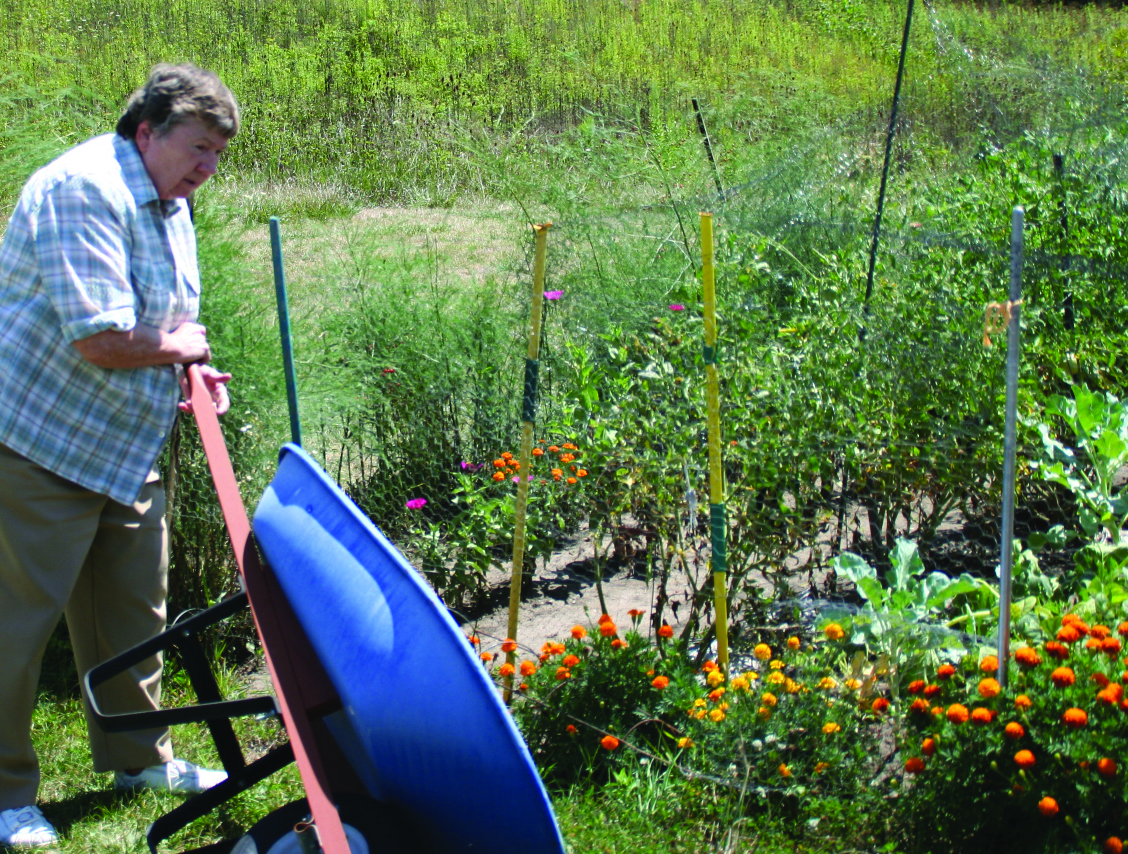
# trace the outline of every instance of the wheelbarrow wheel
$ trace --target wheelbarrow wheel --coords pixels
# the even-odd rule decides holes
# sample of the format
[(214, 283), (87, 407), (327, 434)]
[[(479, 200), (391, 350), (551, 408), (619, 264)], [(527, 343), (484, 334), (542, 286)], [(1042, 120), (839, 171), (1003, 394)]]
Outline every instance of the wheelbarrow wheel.
[[(352, 854), (406, 854), (409, 850), (399, 829), (396, 815), (384, 804), (368, 798), (349, 796), (338, 801), (339, 812)], [(304, 854), (303, 844), (294, 826), (309, 820), (310, 813), (307, 801), (303, 798), (273, 811), (250, 828), (236, 843), (230, 854)]]

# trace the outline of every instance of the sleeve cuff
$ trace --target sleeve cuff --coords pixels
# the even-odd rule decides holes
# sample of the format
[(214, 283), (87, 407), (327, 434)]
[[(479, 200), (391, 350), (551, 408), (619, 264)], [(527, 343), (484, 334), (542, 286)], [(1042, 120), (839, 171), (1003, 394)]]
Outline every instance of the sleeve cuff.
[(70, 343), (86, 338), (107, 330), (126, 332), (134, 328), (137, 322), (134, 309), (128, 308), (119, 308), (66, 324), (62, 328), (63, 337)]

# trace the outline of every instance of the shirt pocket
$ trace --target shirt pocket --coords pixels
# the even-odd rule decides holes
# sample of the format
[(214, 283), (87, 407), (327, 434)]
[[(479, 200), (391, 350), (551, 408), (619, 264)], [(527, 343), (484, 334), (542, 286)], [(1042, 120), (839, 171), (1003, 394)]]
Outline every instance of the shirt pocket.
[(131, 266), (131, 278), (136, 300), (136, 315), (139, 323), (165, 329), (174, 311), (174, 304), (177, 291), (177, 271), (172, 263), (163, 259), (141, 258), (134, 257)]

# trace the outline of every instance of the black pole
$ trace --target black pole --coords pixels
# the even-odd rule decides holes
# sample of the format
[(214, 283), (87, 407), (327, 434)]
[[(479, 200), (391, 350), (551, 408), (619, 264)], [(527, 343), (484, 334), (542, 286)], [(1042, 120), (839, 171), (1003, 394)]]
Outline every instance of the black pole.
[[(1064, 176), (1064, 154), (1053, 154), (1054, 169), (1061, 195), (1059, 202), (1062, 256), (1061, 265), (1063, 284), (1068, 285), (1066, 281), (1069, 267), (1069, 258), (1066, 249), (1068, 245), (1068, 222)], [(1073, 294), (1071, 290), (1066, 290), (1063, 299), (1063, 322), (1065, 330), (1073, 330), (1075, 325)]]
[(705, 150), (712, 166), (715, 183), (717, 189), (718, 195), (723, 196), (724, 192), (718, 169), (711, 146), (711, 143), (698, 102), (697, 98), (692, 98), (692, 105), (695, 111), (698, 129), (702, 137)]
[[(873, 288), (875, 269), (886, 190), (891, 161), (892, 149), (909, 40), (914, 0), (909, 0), (905, 22), (898, 69), (886, 142), (884, 164), (880, 187), (878, 203), (872, 238), (864, 304), (864, 318), (868, 318), (870, 301)], [(858, 336), (864, 341), (866, 331), (864, 321)]]

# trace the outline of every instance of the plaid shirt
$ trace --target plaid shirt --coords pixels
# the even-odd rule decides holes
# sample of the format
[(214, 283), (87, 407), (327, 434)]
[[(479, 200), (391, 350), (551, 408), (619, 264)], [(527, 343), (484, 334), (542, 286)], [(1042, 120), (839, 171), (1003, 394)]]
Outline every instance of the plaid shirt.
[(126, 504), (135, 501), (162, 448), (175, 419), (180, 392), (174, 366), (105, 370), (85, 360), (72, 343), (105, 330), (127, 331), (140, 324), (171, 331), (182, 322), (197, 320), (199, 285), (195, 237), (187, 205), (183, 200), (160, 201), (134, 142), (110, 133), (82, 143), (37, 172), (27, 183), (12, 216), (0, 252), (0, 442), (61, 477)]

